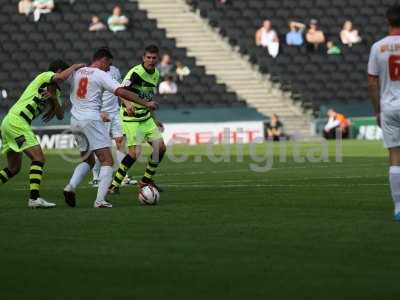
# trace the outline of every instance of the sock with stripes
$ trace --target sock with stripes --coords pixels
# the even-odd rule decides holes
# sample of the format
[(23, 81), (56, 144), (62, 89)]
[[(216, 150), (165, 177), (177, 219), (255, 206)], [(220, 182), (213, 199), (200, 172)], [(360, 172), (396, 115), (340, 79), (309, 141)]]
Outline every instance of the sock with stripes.
[(133, 159), (129, 154), (124, 157), (119, 166), (119, 167), (114, 176), (114, 178), (112, 182), (112, 186), (114, 187), (118, 187), (121, 185), (122, 181), (126, 175), (128, 170), (129, 170), (134, 163), (135, 161), (134, 157)]
[(150, 158), (148, 163), (143, 177), (142, 178), (142, 182), (147, 183), (149, 183), (153, 181), (152, 177), (155, 175), (156, 171), (157, 168), (161, 160), (158, 160), (158, 161), (151, 158)]
[(44, 162), (35, 161), (32, 161), (29, 174), (30, 186), (30, 199), (35, 200), (40, 197), (40, 189), (43, 173)]
[(0, 183), (5, 184), (8, 180), (14, 176), (15, 175), (11, 173), (8, 168), (5, 168), (0, 171)]

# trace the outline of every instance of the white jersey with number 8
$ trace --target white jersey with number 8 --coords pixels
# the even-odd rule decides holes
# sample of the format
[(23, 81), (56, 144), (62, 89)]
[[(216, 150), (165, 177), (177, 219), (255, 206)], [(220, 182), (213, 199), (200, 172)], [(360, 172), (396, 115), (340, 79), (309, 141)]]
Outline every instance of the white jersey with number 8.
[(400, 110), (400, 35), (390, 35), (380, 40), (373, 45), (371, 49), (368, 65), (368, 72), (369, 76), (374, 76), (379, 78), (380, 86), (380, 94), (381, 110), (382, 112), (396, 110)]
[(112, 78), (109, 74), (97, 68), (87, 67), (77, 70), (69, 79), (71, 84), (70, 99), (72, 103), (71, 115), (78, 120), (101, 120), (101, 116), (100, 114), (103, 102), (102, 101), (103, 92), (106, 91), (113, 93), (120, 87), (120, 83)]

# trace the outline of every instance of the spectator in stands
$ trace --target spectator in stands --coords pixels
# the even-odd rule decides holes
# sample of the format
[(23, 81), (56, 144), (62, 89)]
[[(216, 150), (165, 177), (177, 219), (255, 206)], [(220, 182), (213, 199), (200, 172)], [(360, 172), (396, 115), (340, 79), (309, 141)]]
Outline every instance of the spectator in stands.
[(279, 51), (279, 39), (277, 34), (275, 30), (272, 29), (272, 25), (271, 21), (267, 20), (265, 20), (262, 27), (257, 30), (255, 36), (255, 42), (257, 46), (260, 46), (265, 47), (268, 49), (268, 53), (274, 58), (278, 55)]
[(35, 0), (33, 3), (34, 11), (33, 13), (35, 22), (39, 21), (41, 14), (45, 14), (50, 13), (54, 10), (54, 1), (52, 0)]
[(266, 131), (267, 135), (266, 136), (268, 140), (276, 141), (280, 141), (281, 139), (285, 138), (285, 136), (283, 132), (283, 125), (279, 118), (277, 114), (273, 114), (271, 118), (270, 122), (266, 123)]
[(32, 0), (21, 0), (18, 5), (18, 10), (19, 14), (23, 14), (27, 16), (33, 11), (33, 5)]
[(159, 69), (160, 75), (160, 76), (164, 78), (165, 76), (170, 75), (172, 74), (173, 66), (171, 58), (169, 54), (164, 54), (161, 59), (160, 63), (157, 66), (158, 71)]
[(89, 31), (102, 31), (107, 29), (106, 25), (102, 22), (98, 16), (92, 16), (92, 20), (90, 25), (89, 27)]
[(354, 29), (353, 30), (353, 25), (351, 21), (347, 20), (348, 21), (345, 21), (341, 32), (340, 35), (341, 40), (343, 44), (347, 45), (350, 47), (354, 44), (361, 42), (361, 38), (359, 35), (359, 34), (358, 30)]
[(306, 40), (308, 44), (308, 49), (312, 51), (320, 49), (320, 45), (321, 45), (325, 43), (325, 36), (323, 32), (323, 31), (318, 28), (318, 21), (314, 19), (312, 19), (309, 24), (309, 29), (306, 34)]
[(286, 34), (286, 41), (287, 45), (298, 46), (299, 46), (303, 45), (304, 41), (303, 35), (305, 27), (305, 25), (304, 24), (299, 22), (291, 21), (289, 24), (290, 31)]
[(190, 69), (185, 65), (179, 61), (177, 61), (176, 64), (176, 68), (175, 72), (177, 76), (178, 81), (183, 81), (184, 77), (189, 75), (190, 73)]
[(115, 32), (121, 31), (125, 31), (129, 22), (128, 18), (126, 16), (122, 15), (122, 11), (120, 6), (116, 5), (113, 10), (113, 14), (108, 18), (108, 24), (110, 31)]
[(327, 45), (327, 54), (330, 55), (340, 55), (341, 53), (341, 49), (337, 46), (335, 45), (333, 41), (328, 41), (326, 47)]
[(334, 139), (337, 137), (337, 133), (341, 134), (342, 138), (348, 138), (349, 136), (349, 127), (351, 124), (350, 120), (349, 120), (342, 114), (338, 113), (333, 109), (329, 109), (327, 113), (328, 118), (328, 122), (325, 126), (323, 134), (326, 139)]
[(161, 82), (159, 86), (159, 93), (162, 94), (176, 94), (178, 90), (178, 88), (176, 84), (173, 80), (173, 76), (169, 75), (170, 76), (167, 76), (165, 81)]

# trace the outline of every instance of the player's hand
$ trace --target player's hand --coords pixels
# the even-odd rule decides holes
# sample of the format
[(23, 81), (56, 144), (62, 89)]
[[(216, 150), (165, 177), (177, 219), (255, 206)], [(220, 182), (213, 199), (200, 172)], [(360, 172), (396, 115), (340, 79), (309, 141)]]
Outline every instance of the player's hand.
[(160, 131), (163, 132), (164, 132), (165, 129), (163, 123), (159, 122), (161, 121), (156, 121), (156, 124)]
[(154, 101), (151, 101), (147, 102), (147, 108), (151, 110), (155, 110), (158, 109), (158, 103)]
[(126, 111), (128, 114), (128, 116), (134, 116), (135, 112), (135, 108), (133, 104), (132, 103), (128, 101), (124, 101), (125, 106), (126, 110)]
[(46, 88), (46, 89), (43, 90), (40, 94), (41, 98), (44, 99), (51, 99), (49, 98), (53, 97), (53, 95), (51, 91)]
[(101, 118), (103, 122), (111, 122), (111, 120), (108, 113), (104, 112), (101, 112)]
[(375, 117), (376, 116), (377, 125), (380, 127), (381, 127), (381, 114), (380, 113), (376, 113)]

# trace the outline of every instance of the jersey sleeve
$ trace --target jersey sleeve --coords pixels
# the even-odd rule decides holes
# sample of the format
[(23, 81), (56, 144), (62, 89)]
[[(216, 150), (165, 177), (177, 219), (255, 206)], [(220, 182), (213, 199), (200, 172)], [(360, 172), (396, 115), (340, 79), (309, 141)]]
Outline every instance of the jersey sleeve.
[(38, 76), (37, 78), (40, 84), (40, 85), (46, 83), (51, 83), (52, 80), (55, 74), (54, 72), (50, 71), (46, 72), (44, 72), (39, 75)]
[(110, 76), (107, 73), (103, 72), (105, 73), (100, 75), (101, 81), (103, 88), (111, 93), (113, 93), (121, 86), (119, 82), (115, 80)]
[(116, 79), (119, 83), (120, 82), (122, 81), (122, 77), (120, 72), (118, 68), (115, 69)]
[(376, 45), (373, 45), (371, 48), (368, 64), (368, 75), (373, 76), (378, 76), (379, 74), (379, 66), (377, 58), (377, 54)]
[(134, 86), (140, 86), (142, 82), (140, 75), (135, 72), (133, 72), (129, 79), (124, 80), (122, 84), (123, 87), (128, 90), (133, 92), (137, 93), (141, 92)]

